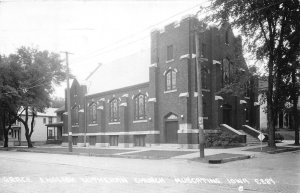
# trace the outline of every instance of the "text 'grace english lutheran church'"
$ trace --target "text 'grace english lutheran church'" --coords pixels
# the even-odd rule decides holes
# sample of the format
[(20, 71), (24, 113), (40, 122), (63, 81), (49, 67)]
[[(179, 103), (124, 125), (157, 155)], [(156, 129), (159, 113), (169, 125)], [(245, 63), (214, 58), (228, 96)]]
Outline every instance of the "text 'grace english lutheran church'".
[[(197, 18), (187, 17), (178, 22), (167, 25), (163, 30), (151, 32), (151, 50), (132, 55), (108, 64), (105, 64), (94, 73), (84, 85), (79, 83), (75, 78), (70, 89), (71, 117), (73, 145), (83, 146), (92, 145), (104, 147), (113, 146), (127, 147), (140, 146), (149, 146), (168, 144), (178, 144), (178, 147), (187, 148), (198, 148), (197, 103), (197, 91), (195, 43), (195, 26), (201, 25)], [(253, 127), (259, 126), (259, 110), (256, 106), (257, 93), (250, 90), (243, 96), (219, 95), (215, 94), (239, 71), (248, 71), (247, 67), (242, 55), (242, 45), (240, 36), (235, 38), (229, 25), (225, 25), (219, 28), (215, 27), (207, 27), (200, 35), (200, 52), (203, 59), (201, 73), (203, 100), (204, 126), (206, 135), (228, 132), (234, 134), (240, 134), (237, 130), (246, 125)], [(63, 145), (68, 145), (67, 112), (64, 117)]]

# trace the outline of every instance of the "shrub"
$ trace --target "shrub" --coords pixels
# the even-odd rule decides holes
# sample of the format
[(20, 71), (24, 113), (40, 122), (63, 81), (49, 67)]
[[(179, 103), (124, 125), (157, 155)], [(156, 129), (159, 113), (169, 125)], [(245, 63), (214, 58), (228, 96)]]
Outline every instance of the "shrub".
[(241, 143), (241, 139), (236, 135), (231, 135), (227, 133), (210, 133), (205, 135), (206, 143), (206, 147), (210, 147), (227, 146), (233, 146), (238, 144)]

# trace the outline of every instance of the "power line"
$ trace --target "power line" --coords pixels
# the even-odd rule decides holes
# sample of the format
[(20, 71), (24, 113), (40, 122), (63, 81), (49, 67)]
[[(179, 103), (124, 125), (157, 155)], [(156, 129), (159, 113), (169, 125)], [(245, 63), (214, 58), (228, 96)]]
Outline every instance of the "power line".
[[(91, 57), (89, 56), (94, 55), (100, 52), (102, 55), (102, 52), (101, 51), (106, 49), (110, 47), (116, 45), (114, 44), (119, 44), (129, 39), (133, 36), (135, 36), (150, 29), (152, 29), (157, 26), (175, 17), (192, 9), (205, 3), (209, 2), (209, 0), (207, 0), (199, 4), (195, 5), (194, 6), (179, 12), (163, 20), (162, 20), (155, 24), (153, 24), (140, 31), (136, 33), (131, 34), (128, 36), (124, 38), (118, 40), (108, 45), (103, 47), (98, 50), (93, 51), (92, 50), (91, 55), (87, 55), (82, 58), (84, 58)], [(76, 58), (75, 60), (77, 61)], [(137, 41), (136, 39), (135, 41)]]
[[(99, 53), (96, 53), (92, 55), (89, 55), (89, 57), (93, 57), (102, 55), (106, 53), (108, 53), (114, 51), (115, 51), (115, 49), (127, 46), (143, 40), (150, 37), (148, 36), (150, 35), (147, 35), (143, 37), (132, 41), (127, 43), (123, 45), (120, 45), (116, 47), (112, 47), (112, 48)], [(78, 63), (78, 62), (83, 60), (84, 58), (81, 59), (73, 61), (74, 63)], [(87, 57), (86, 55), (85, 58)]]
[[(84, 58), (97, 56), (105, 54), (115, 50), (117, 48), (124, 47), (128, 45), (132, 44), (145, 39), (149, 37), (149, 35), (148, 35), (141, 38), (134, 40), (123, 45), (120, 45), (116, 47), (112, 47), (111, 49), (107, 50), (104, 49), (108, 48), (114, 44), (112, 44), (110, 45), (102, 48), (97, 51), (94, 51), (97, 53), (93, 54), (87, 55), (83, 57), (80, 59), (75, 60), (76, 64), (79, 61), (83, 60)], [(141, 31), (140, 33), (147, 30), (164, 22), (182, 13), (192, 9), (193, 8), (200, 5), (199, 3), (198, 5), (194, 6), (193, 7), (186, 10), (180, 12), (166, 19), (165, 19), (158, 23), (150, 26)], [(280, 2), (279, 2), (266, 6), (263, 7), (257, 10), (252, 10), (257, 12), (259, 11), (268, 8), (277, 4), (283, 3), (285, 0)], [(201, 14), (197, 14), (200, 16), (206, 14), (212, 10), (210, 10), (208, 9), (207, 11), (203, 12)], [(115, 43), (121, 42), (127, 39), (133, 35), (131, 35), (126, 38), (124, 38), (117, 42)], [(237, 0), (230, 0), (226, 3), (229, 3)], [(212, 6), (207, 6), (209, 7), (204, 7), (204, 9), (206, 9)], [(101, 52), (98, 52), (102, 50), (106, 50)], [(135, 33), (138, 34), (140, 34), (139, 33)], [(207, 2), (209, 1), (204, 1)]]
[[(123, 47), (129, 45), (147, 38), (148, 36), (149, 35), (145, 36), (136, 40), (129, 42), (123, 45), (112, 48), (108, 50), (103, 51), (99, 53), (97, 53), (91, 55), (83, 56), (85, 57), (92, 56), (96, 56), (113, 51), (116, 48)], [(151, 25), (140, 32), (140, 33), (160, 24), (172, 18), (189, 10), (190, 10), (195, 7), (201, 5), (199, 4), (190, 8), (180, 12), (157, 23), (158, 24)], [(40, 84), (34, 85), (34, 86), (16, 89), (16, 91), (21, 90), (28, 90), (37, 87), (46, 85), (43, 81), (39, 82), (41, 79), (45, 79), (48, 77), (43, 77), (38, 80), (32, 83), (42, 83)], [(269, 5), (265, 6), (257, 10), (252, 10), (255, 11), (259, 11), (275, 5), (285, 2), (286, 0)], [(204, 12), (198, 15), (200, 16), (207, 13), (212, 10), (208, 10)], [(110, 47), (110, 45), (99, 49), (102, 50), (103, 50), (109, 47)], [(7, 92), (5, 93), (1, 93), (4, 94), (10, 94), (14, 92)], [(128, 39), (128, 37), (120, 40), (118, 42)], [(228, 3), (236, 0), (231, 0), (226, 3)], [(66, 52), (63, 53), (67, 53), (71, 54), (72, 53)], [(209, 7), (205, 7), (206, 10)], [(77, 61), (82, 61), (80, 60), (74, 60)], [(206, 1), (203, 3), (207, 2), (209, 1)], [(129, 37), (132, 36), (131, 34)], [(47, 76), (51, 76), (51, 73), (50, 75)], [(98, 52), (100, 50), (96, 51)]]

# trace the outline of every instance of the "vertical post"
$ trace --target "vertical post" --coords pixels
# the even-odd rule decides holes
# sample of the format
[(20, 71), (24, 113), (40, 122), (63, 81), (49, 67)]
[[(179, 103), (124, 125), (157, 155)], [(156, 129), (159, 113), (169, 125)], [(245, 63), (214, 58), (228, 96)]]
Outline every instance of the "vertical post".
[(71, 112), (70, 105), (71, 107), (70, 98), (70, 93), (69, 76), (69, 72), (68, 55), (70, 53), (66, 52), (65, 51), (66, 57), (67, 73), (67, 101), (68, 117), (68, 148), (69, 152), (72, 152), (72, 135), (71, 118)]
[(86, 135), (87, 131), (87, 109), (88, 111), (87, 106), (86, 96), (84, 96), (84, 132), (85, 130), (84, 135), (84, 147), (86, 147), (87, 137)]
[(201, 61), (199, 51), (199, 35), (197, 30), (198, 26), (195, 26), (195, 35), (196, 53), (196, 62), (197, 78), (197, 82), (198, 100), (198, 118), (199, 136), (199, 144), (200, 154), (200, 158), (204, 158), (205, 157), (204, 152), (204, 141), (205, 141), (204, 137), (204, 133), (203, 128), (204, 130), (203, 121), (203, 108), (202, 89), (201, 70)]

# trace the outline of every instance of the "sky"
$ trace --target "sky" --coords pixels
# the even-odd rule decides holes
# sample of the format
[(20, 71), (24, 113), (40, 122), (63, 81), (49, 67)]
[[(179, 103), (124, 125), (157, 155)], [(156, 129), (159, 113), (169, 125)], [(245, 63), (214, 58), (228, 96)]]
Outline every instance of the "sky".
[[(194, 14), (199, 10), (201, 5), (208, 6), (207, 0), (138, 0), (109, 0), (89, 0), (63, 0), (59, 1), (43, 0), (2, 0), (0, 3), (0, 55), (6, 55), (16, 52), (17, 48), (23, 46), (36, 48), (40, 50), (47, 50), (61, 54), (61, 58), (65, 59), (65, 51), (70, 52), (69, 59), (69, 64), (71, 71), (79, 80), (83, 80), (97, 67), (99, 63), (105, 64), (141, 50), (150, 49), (150, 34), (152, 30), (161, 29), (166, 25), (175, 21), (179, 21), (185, 16)], [(64, 97), (64, 88), (66, 88), (66, 82), (61, 86), (57, 86), (53, 96)]]

